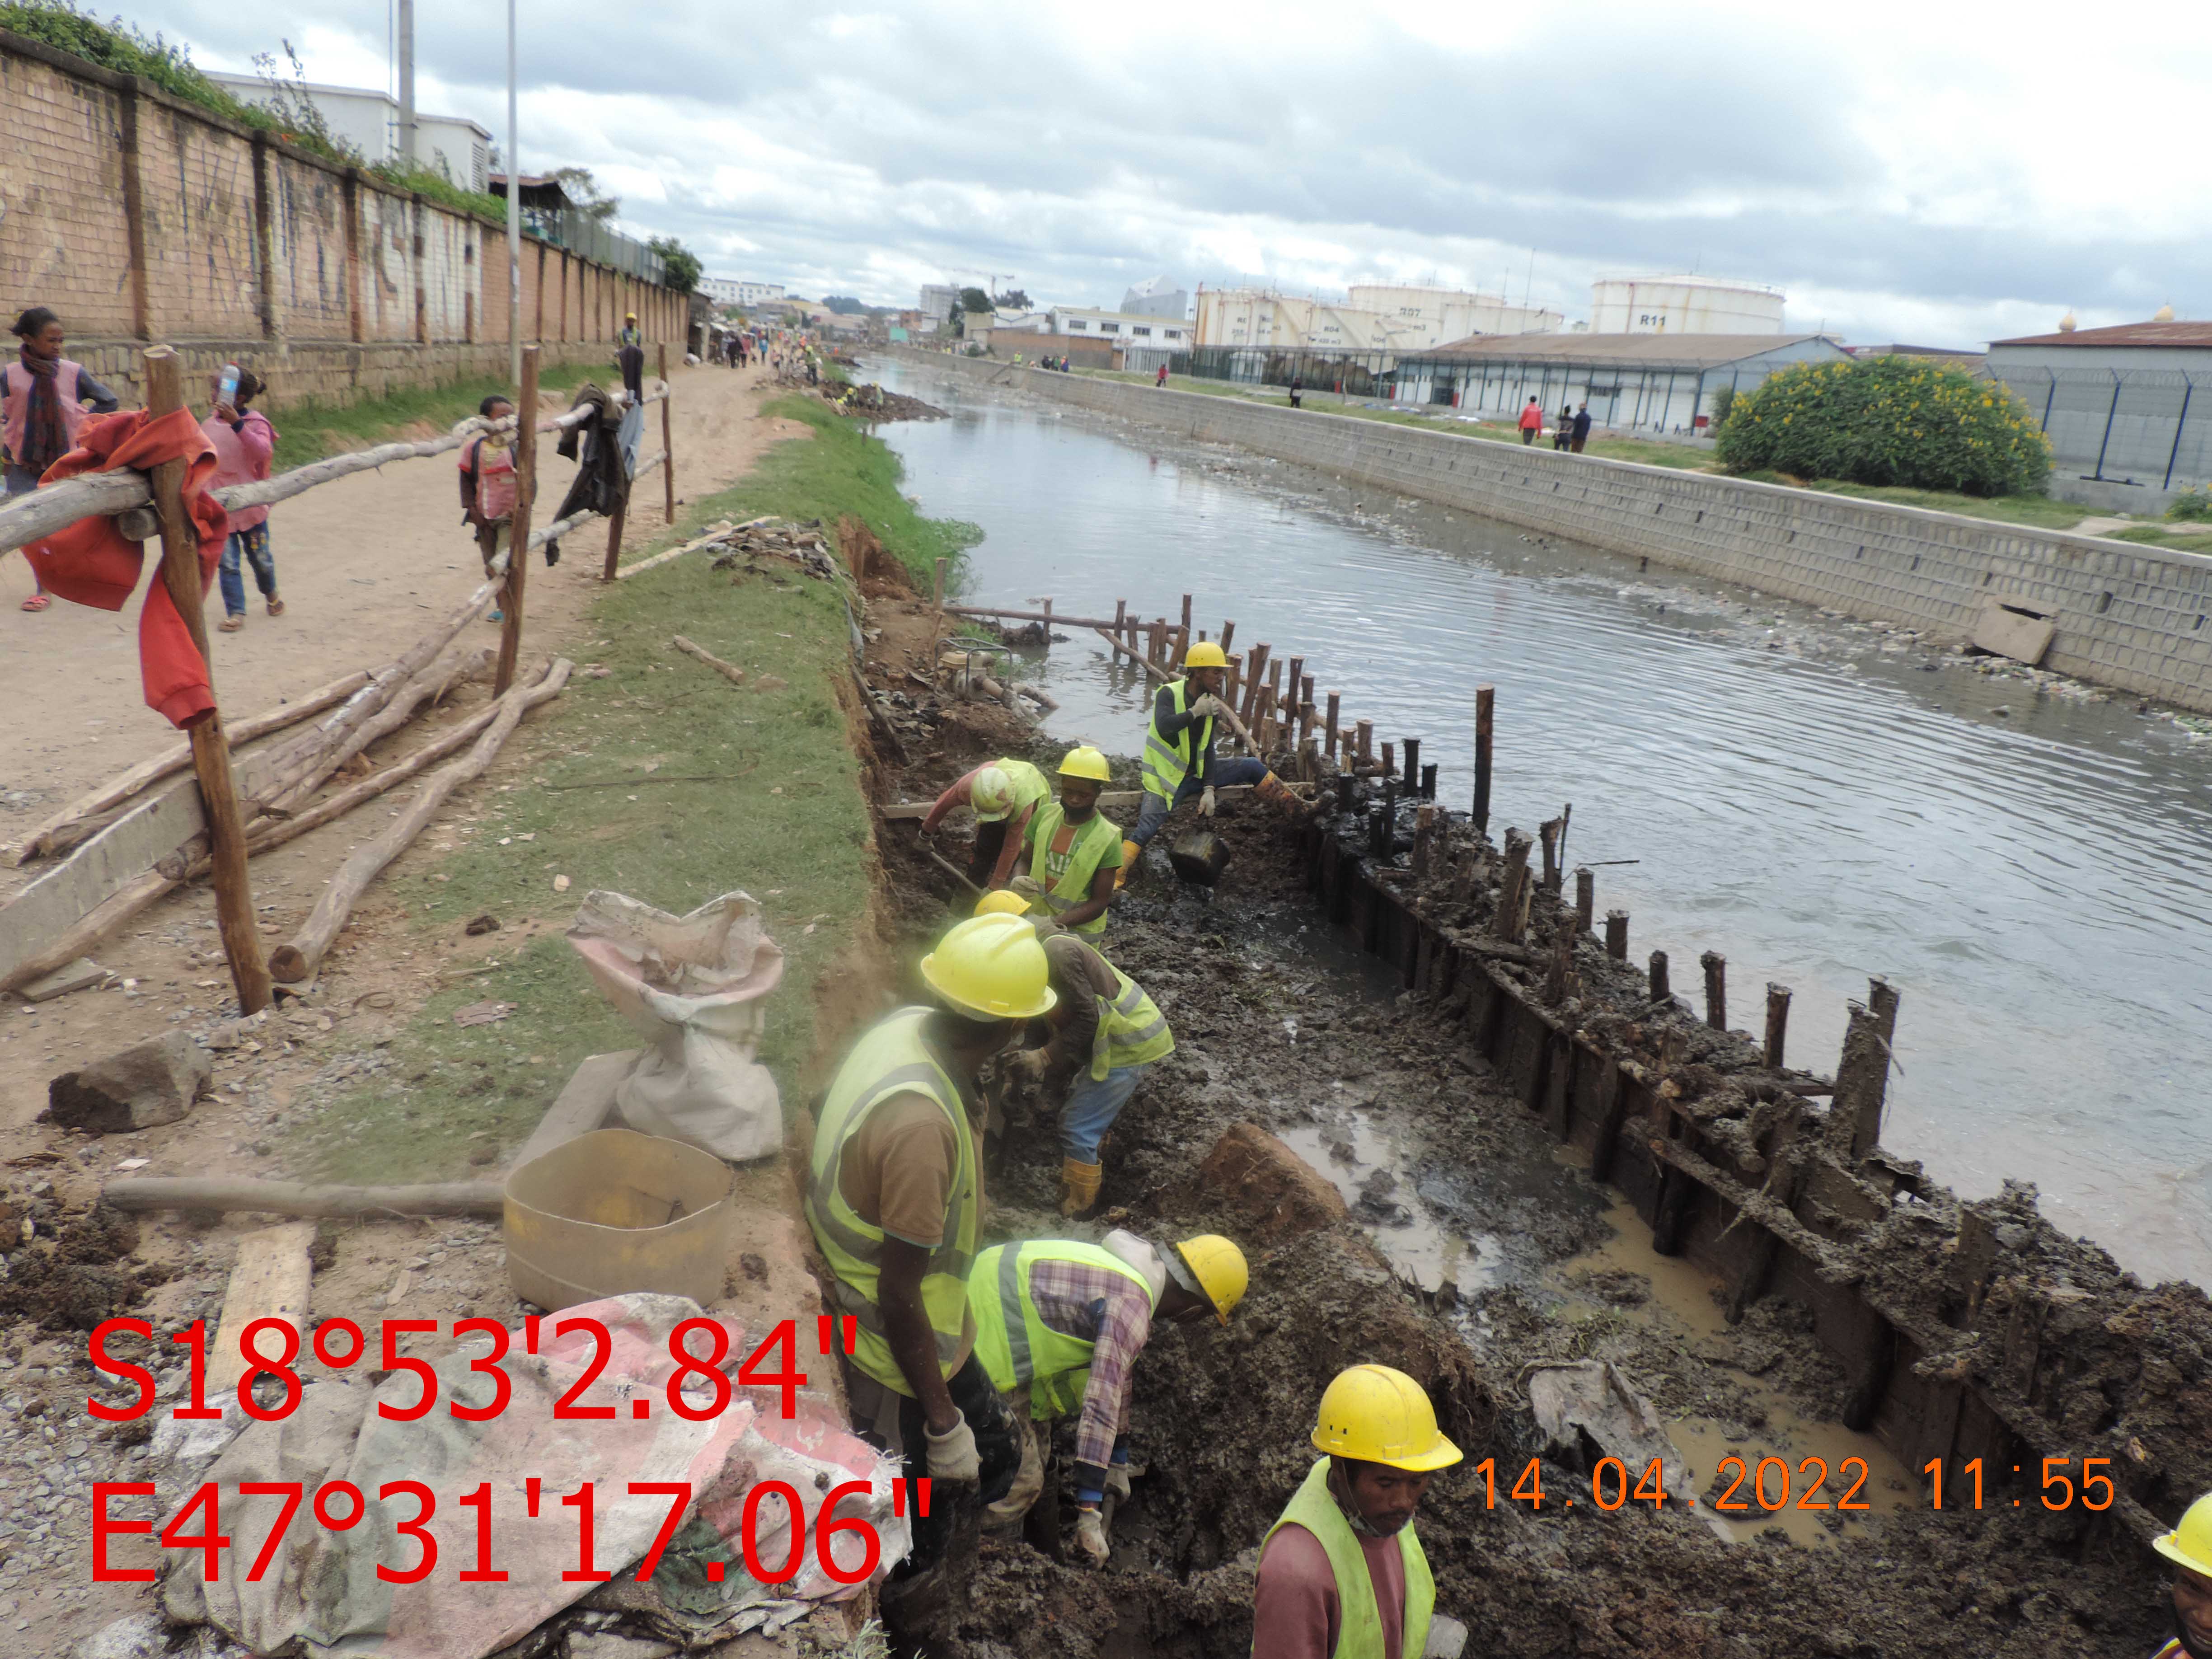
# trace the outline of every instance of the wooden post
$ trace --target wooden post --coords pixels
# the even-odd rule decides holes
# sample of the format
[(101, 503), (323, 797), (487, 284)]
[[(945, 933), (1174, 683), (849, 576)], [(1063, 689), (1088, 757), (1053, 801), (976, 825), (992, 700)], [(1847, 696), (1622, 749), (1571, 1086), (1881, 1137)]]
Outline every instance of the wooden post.
[(1780, 1071), (1784, 1066), (1787, 1020), (1792, 994), (1788, 987), (1770, 981), (1766, 988), (1766, 1015), (1764, 1062), (1768, 1069)]
[(1332, 762), (1337, 758), (1340, 702), (1340, 694), (1333, 690), (1327, 696), (1324, 724), (1324, 753)]
[[(268, 1007), (272, 999), (271, 980), (264, 960), (250, 883), (243, 823), (219, 709), (212, 708), (187, 729), (208, 830), (219, 929), (242, 1013), (251, 1015)], [(151, 479), (161, 544), (163, 583), (204, 661), (209, 659), (198, 542), (181, 496), (186, 464), (180, 459), (154, 468)], [(156, 418), (184, 408), (180, 358), (164, 344), (143, 353), (142, 369), (147, 412)], [(213, 692), (212, 663), (209, 660), (209, 685)]]
[(1401, 744), (1402, 764), (1401, 775), (1404, 778), (1409, 793), (1418, 793), (1420, 781), (1419, 740), (1416, 738), (1405, 738)]
[(1578, 933), (1591, 932), (1595, 918), (1594, 900), (1595, 878), (1593, 871), (1587, 867), (1578, 867), (1576, 872), (1576, 926)]
[(1547, 820), (1540, 825), (1542, 862), (1541, 885), (1544, 891), (1559, 891), (1562, 879), (1559, 861), (1559, 845), (1562, 826), (1559, 819)]
[(1297, 713), (1297, 743), (1302, 751), (1311, 743), (1316, 715), (1315, 706), (1310, 695), (1300, 703)]
[(1262, 682), (1272, 648), (1266, 641), (1255, 644), (1248, 657), (1244, 702), (1237, 711), (1249, 726), (1251, 720), (1259, 687)]
[(1113, 634), (1118, 638), (1125, 632), (1127, 623), (1127, 599), (1117, 599), (1115, 618), (1112, 629)]
[(664, 459), (662, 469), (664, 477), (665, 522), (672, 526), (676, 514), (675, 466), (672, 447), (672, 392), (668, 382), (666, 344), (664, 341), (657, 346), (657, 374), (662, 384), (661, 415), (664, 444)]
[(1413, 872), (1417, 878), (1425, 878), (1429, 873), (1435, 814), (1436, 810), (1432, 805), (1422, 805), (1417, 808), (1415, 817), (1415, 835), (1413, 855)]
[(1725, 958), (1719, 953), (1709, 951), (1702, 953), (1699, 959), (1704, 974), (1707, 1025), (1715, 1030), (1726, 1030)]
[(1356, 764), (1363, 768), (1370, 765), (1373, 760), (1372, 744), (1372, 722), (1360, 720), (1356, 724)]
[(1181, 618), (1179, 635), (1181, 647), (1178, 659), (1187, 655), (1192, 638), (1193, 596), (1188, 593), (1182, 594)]
[(1228, 666), (1224, 682), (1223, 701), (1226, 706), (1233, 708), (1237, 706), (1242, 682), (1243, 658), (1240, 653), (1228, 656)]
[(539, 347), (533, 344), (523, 347), (523, 375), (515, 402), (518, 416), (515, 441), (517, 495), (511, 522), (507, 568), (502, 600), (503, 623), (494, 684), (494, 697), (503, 696), (514, 683), (521, 641), (527, 562), (526, 553), (536, 486), (537, 422), (539, 376)]
[(1395, 761), (1395, 744), (1389, 741), (1381, 744), (1381, 774), (1385, 779), (1395, 777), (1396, 774)]
[(1304, 658), (1292, 655), (1288, 660), (1289, 665), (1283, 695), (1279, 700), (1279, 707), (1294, 714), (1300, 702), (1304, 677)]
[(1626, 960), (1627, 956), (1629, 914), (1626, 909), (1612, 909), (1606, 914), (1605, 941), (1608, 955), (1617, 960)]
[(1542, 994), (1547, 1005), (1556, 1006), (1566, 1000), (1573, 986), (1572, 958), (1576, 932), (1571, 921), (1563, 918), (1554, 933), (1549, 967)]
[(1268, 678), (1265, 691), (1265, 708), (1261, 712), (1262, 725), (1255, 729), (1255, 734), (1260, 738), (1262, 754), (1272, 751), (1271, 734), (1266, 730), (1266, 722), (1275, 719), (1275, 712), (1280, 705), (1280, 684), (1282, 664), (1278, 660), (1270, 663)]
[(1655, 950), (1650, 955), (1649, 965), (1650, 1000), (1663, 1005), (1671, 1001), (1671, 990), (1669, 981), (1669, 964), (1667, 952)]
[(1534, 839), (1520, 829), (1510, 829), (1506, 831), (1504, 867), (1497, 912), (1492, 919), (1492, 933), (1509, 943), (1518, 943), (1522, 938), (1522, 893), (1527, 881), (1527, 861)]
[(1439, 767), (1437, 763), (1426, 763), (1422, 765), (1418, 782), (1421, 798), (1425, 800), (1433, 800), (1436, 795), (1437, 776)]
[(1219, 643), (1225, 655), (1230, 650), (1237, 624), (1233, 619), (1224, 621), (1220, 633)]
[(1476, 727), (1475, 780), (1472, 817), (1478, 834), (1486, 834), (1489, 818), (1492, 775), (1492, 747), (1495, 694), (1493, 686), (1485, 685), (1476, 689)]

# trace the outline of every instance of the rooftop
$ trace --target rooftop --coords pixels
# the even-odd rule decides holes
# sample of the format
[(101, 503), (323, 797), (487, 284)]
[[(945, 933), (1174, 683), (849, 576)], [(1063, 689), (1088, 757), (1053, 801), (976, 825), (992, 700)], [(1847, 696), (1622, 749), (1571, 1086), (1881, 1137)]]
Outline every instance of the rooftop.
[(1484, 334), (1440, 346), (1424, 355), (1452, 359), (1540, 360), (1698, 369), (1737, 362), (1787, 348), (1817, 342), (1842, 355), (1841, 344), (1830, 337), (1815, 333), (1794, 335), (1628, 333), (1625, 334)]
[(2081, 329), (1991, 342), (1994, 346), (2212, 347), (2212, 321), (2175, 320), (2140, 322), (2093, 329)]

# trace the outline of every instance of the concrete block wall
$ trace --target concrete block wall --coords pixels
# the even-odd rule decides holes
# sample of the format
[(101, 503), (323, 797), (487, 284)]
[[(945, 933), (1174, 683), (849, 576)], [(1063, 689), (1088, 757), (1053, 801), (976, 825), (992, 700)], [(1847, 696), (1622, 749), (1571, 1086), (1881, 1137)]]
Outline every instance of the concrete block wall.
[[(172, 97), (147, 81), (107, 70), (0, 29), (0, 231), (1, 311), (47, 304), (63, 318), (72, 356), (128, 397), (137, 396), (139, 353), (154, 340), (173, 343), (187, 359), (187, 387), (222, 361), (251, 362), (270, 380), (275, 409), (310, 399), (329, 403), (481, 374), (495, 384), (506, 380), (508, 282), (505, 228), (294, 150), (281, 141)], [(684, 350), (689, 298), (532, 240), (522, 255), (524, 338), (542, 337), (548, 362), (611, 362), (614, 334), (634, 310), (647, 340)], [(540, 280), (555, 284), (550, 307), (538, 303)]]
[(1331, 414), (1025, 368), (905, 348), (890, 349), (911, 360), (1214, 442), (1224, 442), (1413, 496), (1870, 620), (1889, 621), (1958, 641), (1970, 635), (1985, 598), (1998, 597), (2051, 615), (2057, 629), (2044, 665), (2084, 679), (2212, 713), (2212, 557), (1775, 486), (1554, 452)]

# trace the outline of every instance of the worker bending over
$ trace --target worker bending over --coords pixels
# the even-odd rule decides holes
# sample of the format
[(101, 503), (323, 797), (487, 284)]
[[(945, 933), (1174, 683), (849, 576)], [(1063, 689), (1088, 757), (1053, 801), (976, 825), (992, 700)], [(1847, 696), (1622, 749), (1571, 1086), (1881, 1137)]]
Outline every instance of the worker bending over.
[(2175, 1528), (2153, 1540), (2153, 1548), (2176, 1567), (2170, 1595), (2177, 1637), (2160, 1649), (2153, 1659), (2212, 1659), (2212, 1493), (2193, 1502)]
[[(979, 1484), (986, 1504), (1004, 1494), (1019, 1456), (996, 1393), (973, 1353), (975, 1334), (965, 1290), (982, 1208), (981, 1170), (974, 1123), (981, 1110), (977, 1071), (1054, 1002), (1044, 952), (1030, 925), (1014, 916), (985, 915), (957, 924), (919, 964), (937, 1005), (900, 1007), (862, 1034), (828, 1087), (813, 1144), (805, 1212), (832, 1276), (839, 1310), (857, 1318), (854, 1350), (842, 1361), (854, 1427), (902, 1461), (905, 1477)], [(916, 1571), (933, 1565), (951, 1530), (951, 1504), (936, 1505), (926, 1517), (909, 1492)]]
[(1043, 773), (1031, 763), (1004, 757), (978, 767), (955, 781), (938, 799), (920, 826), (922, 836), (933, 835), (947, 815), (964, 805), (972, 810), (978, 823), (968, 867), (969, 879), (980, 888), (1004, 887), (1024, 846), (1027, 827), (1036, 808), (1050, 800), (1051, 787)]
[(1045, 1491), (1049, 1423), (1076, 1413), (1077, 1548), (1091, 1564), (1103, 1565), (1109, 1553), (1103, 1500), (1109, 1489), (1124, 1499), (1129, 1495), (1128, 1412), (1135, 1363), (1158, 1317), (1182, 1323), (1212, 1316), (1224, 1324), (1245, 1292), (1249, 1272), (1243, 1255), (1233, 1242), (1212, 1234), (1186, 1239), (1164, 1253), (1133, 1233), (1116, 1230), (1100, 1246), (1067, 1240), (1037, 1240), (994, 1247), (979, 1255), (969, 1274), (969, 1295), (977, 1327), (975, 1356), (1007, 1402), (1022, 1435), (1021, 1471), (1006, 1496), (986, 1509), (986, 1524), (1017, 1524)]
[(1212, 815), (1216, 787), (1251, 783), (1261, 798), (1288, 814), (1301, 817), (1308, 808), (1257, 757), (1218, 758), (1212, 752), (1217, 721), (1233, 718), (1220, 696), (1226, 678), (1227, 659), (1218, 643), (1201, 641), (1189, 647), (1183, 662), (1184, 677), (1162, 685), (1156, 693), (1142, 756), (1141, 775), (1144, 794), (1137, 823), (1124, 843), (1124, 861), (1133, 878), (1139, 854), (1177, 805), (1196, 796), (1202, 817)]
[[(1041, 1085), (1047, 1099), (1066, 1092), (1059, 1119), (1063, 1159), (1060, 1212), (1064, 1216), (1081, 1216), (1096, 1206), (1103, 1177), (1102, 1144), (1148, 1068), (1175, 1050), (1173, 1032), (1156, 1004), (1139, 985), (1089, 945), (1046, 921), (1040, 927), (1056, 1000), (1046, 1018), (1054, 1029), (1048, 1045), (1016, 1057), (1015, 1068)], [(1023, 915), (1030, 902), (1016, 892), (995, 892), (979, 900), (975, 914)]]
[(1036, 809), (1026, 831), (1031, 853), (1030, 872), (1012, 882), (1013, 890), (1035, 901), (1050, 920), (1096, 942), (1106, 931), (1109, 904), (1117, 886), (1122, 860), (1119, 830), (1098, 811), (1097, 800), (1110, 774), (1104, 756), (1096, 748), (1079, 745), (1064, 757), (1059, 767), (1060, 798)]
[(1270, 1659), (1420, 1659), (1427, 1651), (1435, 1599), (1433, 1578), (1412, 1521), (1432, 1471), (1459, 1462), (1462, 1453), (1439, 1431), (1427, 1394), (1410, 1376), (1386, 1366), (1361, 1364), (1340, 1372), (1327, 1389), (1319, 1407), (1311, 1443), (1322, 1454), (1264, 1540), (1255, 1581), (1253, 1654)]

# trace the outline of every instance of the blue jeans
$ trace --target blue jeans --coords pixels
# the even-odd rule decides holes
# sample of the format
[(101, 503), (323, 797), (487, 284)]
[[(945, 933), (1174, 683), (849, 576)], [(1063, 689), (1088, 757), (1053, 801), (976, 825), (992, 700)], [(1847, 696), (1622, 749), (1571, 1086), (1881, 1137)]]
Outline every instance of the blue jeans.
[(1146, 791), (1136, 825), (1127, 836), (1142, 848), (1162, 828), (1174, 807), (1196, 798), (1206, 786), (1255, 785), (1269, 774), (1267, 764), (1255, 757), (1214, 757), (1207, 775), (1202, 781), (1194, 774), (1185, 777), (1177, 792), (1172, 806), (1162, 803), (1157, 794)]
[(1097, 1164), (1101, 1143), (1134, 1091), (1148, 1064), (1109, 1069), (1103, 1080), (1094, 1080), (1087, 1068), (1081, 1073), (1060, 1114), (1060, 1130), (1064, 1157), (1084, 1164)]
[(220, 588), (228, 616), (243, 617), (246, 608), (241, 568), (241, 556), (252, 567), (258, 589), (265, 599), (275, 599), (277, 590), (272, 553), (270, 548), (266, 522), (228, 535), (220, 561)]

